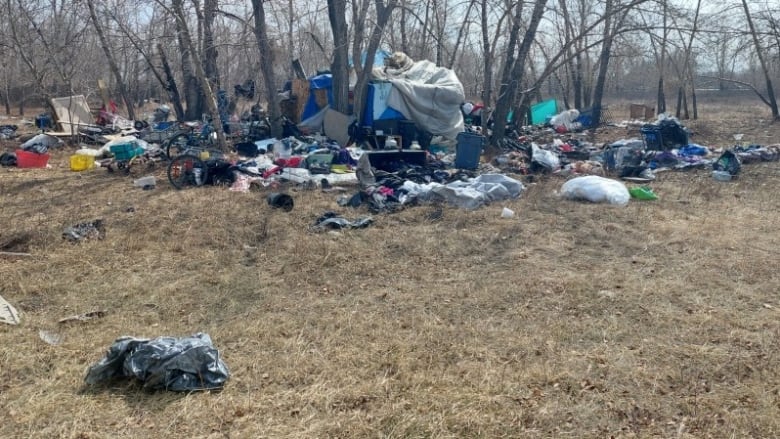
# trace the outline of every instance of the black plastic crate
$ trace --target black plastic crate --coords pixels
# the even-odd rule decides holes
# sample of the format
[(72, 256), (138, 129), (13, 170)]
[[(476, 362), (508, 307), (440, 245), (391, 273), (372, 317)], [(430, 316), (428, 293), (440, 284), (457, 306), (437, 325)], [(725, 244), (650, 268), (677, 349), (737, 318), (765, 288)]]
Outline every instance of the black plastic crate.
[(663, 139), (662, 134), (660, 128), (656, 127), (647, 127), (647, 126), (640, 129), (646, 146), (646, 149), (651, 150), (663, 150)]
[(648, 150), (667, 150), (684, 147), (689, 144), (689, 135), (686, 128), (671, 120), (666, 120), (657, 125), (653, 124), (644, 125), (640, 130)]

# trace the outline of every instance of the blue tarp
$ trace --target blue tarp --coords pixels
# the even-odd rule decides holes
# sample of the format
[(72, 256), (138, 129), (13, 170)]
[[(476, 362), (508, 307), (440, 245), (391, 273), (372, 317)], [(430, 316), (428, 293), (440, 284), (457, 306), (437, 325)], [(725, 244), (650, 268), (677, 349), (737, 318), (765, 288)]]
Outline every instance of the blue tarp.
[(372, 126), (375, 120), (400, 119), (405, 119), (403, 115), (398, 111), (387, 105), (387, 99), (392, 88), (392, 84), (388, 82), (373, 82), (368, 85), (367, 97), (362, 119), (361, 126)]
[(309, 78), (310, 90), (309, 97), (305, 105), (301, 118), (301, 120), (305, 120), (318, 113), (321, 109), (317, 106), (315, 94), (314, 95), (313, 90), (326, 89), (327, 91), (328, 106), (333, 104), (332, 83), (332, 75), (328, 72), (327, 74), (323, 74)]
[[(332, 76), (329, 72), (308, 78), (310, 85), (310, 91), (321, 89), (327, 89), (328, 105), (333, 105), (332, 84)], [(315, 98), (314, 93), (310, 93), (307, 101), (305, 105), (301, 116), (301, 120), (305, 120), (317, 114), (322, 108), (318, 107)], [(374, 67), (383, 67), (385, 58), (392, 56), (390, 52), (382, 50), (378, 50), (375, 55), (374, 60)], [(365, 64), (367, 53), (364, 51), (361, 58), (361, 62)], [(371, 97), (370, 85), (369, 87), (369, 100)], [(352, 60), (350, 57), (350, 66), (352, 66)], [(394, 118), (392, 117), (381, 117), (384, 118)], [(402, 118), (400, 115), (398, 118)]]

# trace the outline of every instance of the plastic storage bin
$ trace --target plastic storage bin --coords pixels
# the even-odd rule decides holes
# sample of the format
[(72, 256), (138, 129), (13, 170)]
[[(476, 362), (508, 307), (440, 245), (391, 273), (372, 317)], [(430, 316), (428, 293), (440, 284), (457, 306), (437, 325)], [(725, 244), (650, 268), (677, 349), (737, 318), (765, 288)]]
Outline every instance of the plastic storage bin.
[(44, 168), (47, 166), (50, 155), (48, 154), (39, 154), (18, 149), (16, 150), (17, 162), (17, 167), (22, 168)]
[(480, 135), (466, 132), (458, 133), (457, 139), (455, 165), (456, 168), (463, 169), (475, 169), (479, 166), (479, 161), (486, 138)]
[(95, 164), (95, 160), (93, 156), (80, 154), (70, 156), (70, 164), (71, 170), (76, 172), (81, 171), (87, 170), (93, 168)]

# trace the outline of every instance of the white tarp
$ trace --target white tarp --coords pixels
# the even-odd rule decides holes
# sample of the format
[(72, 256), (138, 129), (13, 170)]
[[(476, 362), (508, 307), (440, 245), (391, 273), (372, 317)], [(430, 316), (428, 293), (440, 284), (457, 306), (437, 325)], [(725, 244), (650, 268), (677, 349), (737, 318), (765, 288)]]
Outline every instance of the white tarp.
[(414, 62), (403, 53), (394, 53), (391, 64), (397, 66), (374, 69), (373, 74), (374, 78), (389, 81), (393, 86), (388, 97), (387, 105), (402, 113), (404, 117), (415, 122), (418, 126), (434, 135), (440, 135), (452, 140), (465, 128), (460, 106), (465, 100), (464, 88), (453, 70), (438, 66), (427, 60)]

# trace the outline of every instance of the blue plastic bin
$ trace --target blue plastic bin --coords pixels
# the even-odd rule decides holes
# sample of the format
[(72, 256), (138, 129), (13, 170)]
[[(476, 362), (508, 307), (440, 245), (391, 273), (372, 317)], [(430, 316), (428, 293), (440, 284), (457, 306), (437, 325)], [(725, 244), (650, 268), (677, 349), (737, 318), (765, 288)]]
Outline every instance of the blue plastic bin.
[(456, 168), (463, 169), (476, 169), (478, 166), (481, 153), (485, 143), (486, 138), (482, 135), (466, 132), (458, 133), (457, 139), (455, 165)]

